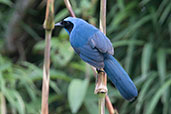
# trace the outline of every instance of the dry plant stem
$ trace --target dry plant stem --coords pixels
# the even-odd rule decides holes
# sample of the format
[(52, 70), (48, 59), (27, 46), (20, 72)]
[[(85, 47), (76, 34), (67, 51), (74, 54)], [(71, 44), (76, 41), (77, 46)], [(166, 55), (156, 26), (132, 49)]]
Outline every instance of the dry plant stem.
[(46, 31), (46, 44), (44, 58), (45, 56), (44, 60), (43, 73), (43, 79), (42, 94), (42, 114), (48, 114), (48, 104), (49, 88), (49, 79), (50, 75), (49, 71), (50, 63), (50, 43), (51, 35), (51, 31)]
[(99, 101), (99, 114), (105, 114), (105, 112), (104, 108), (101, 107), (105, 107), (105, 98), (106, 94), (102, 93), (98, 93)]
[(105, 35), (106, 33), (106, 0), (101, 0), (100, 13), (100, 29)]
[(106, 101), (106, 105), (109, 112), (109, 114), (119, 114), (117, 110), (113, 108), (115, 107), (112, 106), (112, 104), (109, 97), (108, 96), (107, 94), (105, 98)]
[[(95, 85), (103, 85), (99, 88), (100, 90), (100, 91), (96, 90), (94, 91), (98, 91), (99, 99), (99, 114), (105, 114), (105, 97), (107, 93), (107, 84), (106, 86), (107, 82), (107, 77), (105, 72), (101, 73), (100, 71), (98, 74), (97, 80), (101, 80)], [(100, 7), (100, 29), (105, 35), (106, 33), (106, 0), (101, 0)], [(102, 89), (104, 91), (101, 91)], [(99, 69), (102, 70), (104, 69)]]
[(73, 11), (70, 3), (69, 0), (64, 0), (66, 6), (72, 17), (76, 17), (74, 12)]
[(96, 80), (97, 80), (96, 84), (95, 93), (97, 93), (99, 97), (99, 114), (105, 114), (105, 97), (107, 93), (107, 84), (106, 86), (107, 80), (106, 73), (104, 72), (99, 72)]
[(1, 107), (1, 114), (7, 114), (6, 105), (6, 101), (4, 96), (1, 92), (0, 95), (1, 99), (0, 97)]
[(43, 78), (42, 95), (42, 102), (41, 113), (44, 114), (48, 114), (48, 101), (49, 91), (49, 87), (50, 71), (50, 49), (51, 45), (50, 44), (52, 31), (54, 27), (54, 0), (48, 0), (47, 3), (46, 10), (46, 14), (45, 18), (44, 25), (43, 24), (45, 31), (45, 46), (44, 57), (43, 74)]
[[(114, 114), (114, 110), (109, 110), (109, 109), (112, 109), (110, 108), (112, 105), (110, 101), (108, 95), (105, 96), (106, 104), (108, 110), (109, 110), (109, 114)], [(107, 103), (109, 104), (107, 105)], [(109, 101), (108, 100), (109, 100)], [(108, 101), (108, 102), (107, 102)]]
[[(101, 0), (101, 1), (100, 5), (101, 3), (100, 10), (100, 29), (105, 35), (106, 33), (106, 4), (107, 0)], [(106, 105), (110, 114), (117, 114), (117, 111), (115, 110), (114, 109), (111, 102), (110, 101), (110, 100), (107, 94), (106, 95), (105, 97), (104, 95), (104, 99), (106, 99)], [(107, 74), (103, 75), (104, 79), (106, 82), (104, 83), (107, 83), (107, 75), (105, 75)], [(101, 106), (101, 108), (105, 108), (103, 107)], [(104, 101), (105, 103), (105, 100)]]
[(108, 90), (107, 89), (107, 85), (106, 85), (107, 83), (107, 79), (106, 74), (103, 69), (99, 69), (103, 72), (99, 72), (96, 78), (96, 85), (94, 93), (97, 94), (102, 93), (106, 95), (106, 94)]

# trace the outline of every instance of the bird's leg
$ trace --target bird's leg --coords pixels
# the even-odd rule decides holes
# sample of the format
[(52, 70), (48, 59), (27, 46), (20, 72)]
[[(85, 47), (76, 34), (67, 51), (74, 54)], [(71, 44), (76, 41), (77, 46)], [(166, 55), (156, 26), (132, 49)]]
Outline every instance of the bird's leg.
[(107, 84), (106, 86), (107, 81), (107, 77), (105, 71), (104, 72), (103, 68), (99, 68), (101, 69), (97, 68), (96, 70), (98, 73), (96, 79), (96, 87), (94, 92), (96, 93), (94, 94), (103, 93), (107, 93), (108, 89), (107, 91)]

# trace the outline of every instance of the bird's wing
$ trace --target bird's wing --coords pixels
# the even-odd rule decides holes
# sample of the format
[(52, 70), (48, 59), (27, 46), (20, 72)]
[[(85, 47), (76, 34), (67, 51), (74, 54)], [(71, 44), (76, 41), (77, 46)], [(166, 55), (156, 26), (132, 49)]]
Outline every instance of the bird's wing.
[(100, 31), (96, 32), (89, 40), (89, 44), (91, 47), (92, 48), (96, 48), (102, 53), (107, 53), (113, 55), (114, 54), (114, 50), (112, 46), (112, 44), (108, 38)]
[(102, 54), (100, 53), (99, 52), (96, 48), (91, 48), (91, 46), (87, 44), (85, 45), (84, 45), (78, 48), (74, 47), (73, 47), (75, 51), (81, 58), (83, 60), (88, 63), (97, 68), (103, 68), (104, 66), (104, 61), (103, 63), (104, 59), (104, 58)]

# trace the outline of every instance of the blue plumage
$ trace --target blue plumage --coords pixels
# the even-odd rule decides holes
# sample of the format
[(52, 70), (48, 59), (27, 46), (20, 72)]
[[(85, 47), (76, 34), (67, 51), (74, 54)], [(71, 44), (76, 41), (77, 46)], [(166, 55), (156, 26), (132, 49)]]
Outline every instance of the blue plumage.
[(109, 78), (119, 91), (124, 98), (128, 100), (133, 100), (138, 94), (137, 90), (134, 84), (126, 72), (113, 56), (114, 52), (112, 45), (109, 39), (98, 29), (92, 25), (83, 20), (78, 18), (68, 17), (61, 22), (56, 24), (57, 26), (61, 26), (65, 28), (68, 32), (70, 37), (70, 42), (72, 46), (75, 51), (80, 57), (83, 60), (93, 66), (97, 68), (104, 68), (104, 69), (107, 74)]
[(112, 55), (107, 55), (107, 56), (104, 61), (105, 66), (104, 69), (106, 73), (107, 73), (109, 78), (120, 92), (122, 96), (126, 99), (131, 101), (132, 100), (138, 95), (138, 93), (136, 87), (126, 72), (122, 67)]

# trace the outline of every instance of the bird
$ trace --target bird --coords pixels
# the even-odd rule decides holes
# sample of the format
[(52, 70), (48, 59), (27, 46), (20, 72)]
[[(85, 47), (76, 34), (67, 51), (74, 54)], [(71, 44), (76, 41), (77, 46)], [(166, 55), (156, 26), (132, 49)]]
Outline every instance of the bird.
[(72, 17), (68, 17), (55, 24), (55, 26), (63, 27), (67, 32), (68, 32), (69, 36), (70, 43), (74, 50), (80, 57), (82, 60), (98, 69), (102, 69), (102, 67), (107, 74), (107, 76), (118, 90), (123, 98), (129, 101), (131, 101), (135, 100), (138, 95), (138, 92), (136, 87), (131, 79), (127, 73), (124, 69), (119, 63), (113, 55), (114, 55), (114, 49), (111, 42), (107, 36), (97, 28), (84, 20), (80, 18)]

